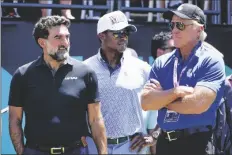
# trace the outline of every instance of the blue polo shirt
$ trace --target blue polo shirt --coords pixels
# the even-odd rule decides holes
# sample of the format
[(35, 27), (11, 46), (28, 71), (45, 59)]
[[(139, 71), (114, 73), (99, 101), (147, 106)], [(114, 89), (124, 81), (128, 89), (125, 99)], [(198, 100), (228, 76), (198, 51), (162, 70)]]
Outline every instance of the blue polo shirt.
[[(201, 114), (180, 114), (178, 113), (170, 115), (167, 110), (167, 108), (163, 108), (158, 111), (158, 123), (160, 127), (164, 130), (168, 131), (172, 130), (189, 128), (196, 127), (204, 125), (209, 125), (214, 126), (216, 118), (216, 111), (222, 98), (223, 93), (224, 89), (225, 73), (224, 62), (222, 57), (216, 52), (211, 48), (207, 46), (204, 43), (200, 42), (194, 47), (188, 59), (185, 61), (182, 60), (181, 55), (179, 49), (175, 50), (156, 59), (152, 67), (150, 74), (150, 79), (155, 79), (159, 81), (163, 89), (166, 90), (174, 88), (173, 79), (173, 75), (174, 63), (176, 58), (178, 59), (177, 70), (177, 78), (178, 80), (182, 69), (186, 67), (186, 70), (182, 74), (179, 84), (180, 85), (193, 87), (198, 86), (204, 86), (211, 89), (217, 93), (216, 99), (209, 109), (205, 112)], [(167, 121), (167, 117), (169, 120)]]

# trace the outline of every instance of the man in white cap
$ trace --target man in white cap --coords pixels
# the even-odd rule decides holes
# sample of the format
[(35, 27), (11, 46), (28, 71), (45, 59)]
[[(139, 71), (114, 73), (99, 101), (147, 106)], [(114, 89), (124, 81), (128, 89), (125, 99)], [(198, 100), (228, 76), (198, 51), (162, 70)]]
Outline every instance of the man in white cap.
[(97, 26), (97, 34), (101, 44), (97, 54), (84, 61), (96, 72), (99, 86), (99, 92), (101, 103), (101, 109), (104, 119), (107, 133), (108, 151), (109, 154), (136, 154), (142, 150), (144, 146), (153, 145), (153, 137), (142, 134), (144, 126), (140, 101), (140, 93), (148, 78), (150, 70), (150, 66), (146, 63), (130, 55), (123, 53), (127, 48), (129, 34), (137, 31), (137, 28), (133, 25), (128, 24), (127, 17), (120, 11), (115, 11), (104, 15), (104, 16), (99, 19)]

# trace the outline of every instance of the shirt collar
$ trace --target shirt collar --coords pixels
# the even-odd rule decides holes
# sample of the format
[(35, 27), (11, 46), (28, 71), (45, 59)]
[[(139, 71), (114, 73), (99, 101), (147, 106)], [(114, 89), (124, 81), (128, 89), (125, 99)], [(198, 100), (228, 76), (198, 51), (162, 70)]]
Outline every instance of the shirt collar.
[[(41, 56), (39, 56), (36, 62), (36, 66), (45, 66), (43, 65), (47, 66), (47, 65), (43, 57), (43, 53)], [(74, 63), (72, 58), (69, 56), (67, 56), (69, 57), (65, 60), (64, 65), (68, 64), (72, 66), (73, 66)]]
[[(107, 63), (108, 65), (108, 63), (104, 58), (101, 53), (102, 49), (100, 47), (98, 50), (97, 57), (100, 62)], [(120, 64), (122, 64), (124, 61), (125, 56), (124, 53), (126, 51), (124, 51), (122, 56), (120, 60)]]

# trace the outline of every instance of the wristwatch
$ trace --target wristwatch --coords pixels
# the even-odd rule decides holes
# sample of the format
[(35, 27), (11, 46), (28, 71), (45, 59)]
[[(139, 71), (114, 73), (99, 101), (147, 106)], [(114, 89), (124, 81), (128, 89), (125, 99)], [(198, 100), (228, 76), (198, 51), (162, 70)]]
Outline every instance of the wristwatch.
[(155, 131), (153, 133), (152, 131), (152, 136), (156, 141), (158, 139), (160, 132), (161, 131)]

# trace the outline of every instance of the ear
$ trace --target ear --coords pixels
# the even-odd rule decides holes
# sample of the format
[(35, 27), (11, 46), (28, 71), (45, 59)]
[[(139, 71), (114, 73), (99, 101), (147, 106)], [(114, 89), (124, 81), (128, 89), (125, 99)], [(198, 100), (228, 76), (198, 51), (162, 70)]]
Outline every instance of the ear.
[(201, 31), (204, 31), (204, 26), (202, 26), (200, 27)]
[(104, 33), (100, 33), (99, 35), (98, 33), (98, 36), (101, 41), (102, 42), (106, 37)]
[(38, 40), (38, 44), (42, 47), (40, 48), (45, 48), (46, 44), (45, 46), (45, 40), (43, 38), (39, 38)]
[(198, 30), (199, 33), (204, 30), (204, 26), (200, 26), (199, 25)]

